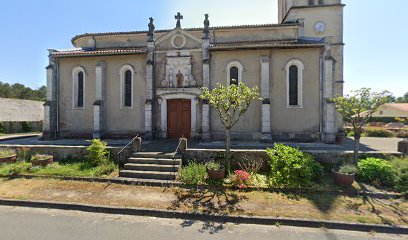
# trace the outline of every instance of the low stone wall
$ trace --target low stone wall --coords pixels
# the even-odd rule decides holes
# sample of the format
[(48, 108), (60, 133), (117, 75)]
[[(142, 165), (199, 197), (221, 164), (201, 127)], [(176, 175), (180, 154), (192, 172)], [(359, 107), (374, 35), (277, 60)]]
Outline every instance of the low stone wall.
[[(224, 149), (187, 149), (183, 154), (183, 164), (185, 164), (192, 160), (199, 162), (208, 162), (222, 159), (224, 155)], [(305, 150), (304, 152), (311, 154), (316, 158), (316, 160), (323, 164), (337, 165), (342, 163), (353, 158), (353, 151), (340, 152), (342, 151), (309, 151)], [(266, 165), (268, 158), (267, 153), (263, 150), (231, 150), (231, 157), (232, 161), (239, 159), (248, 159), (253, 158), (264, 159)], [(390, 153), (384, 152), (365, 152), (360, 154), (360, 158), (372, 157), (387, 158), (391, 156), (401, 156), (403, 153), (399, 153), (391, 152)]]
[[(86, 150), (87, 146), (68, 146), (46, 145), (23, 145), (25, 146), (19, 145), (0, 145), (0, 149), (13, 149), (18, 152), (24, 150), (29, 150), (33, 154), (45, 154), (52, 155), (55, 161), (58, 161), (69, 158), (84, 158), (87, 154)], [(112, 147), (107, 147), (112, 153), (115, 157), (120, 150), (120, 148)]]

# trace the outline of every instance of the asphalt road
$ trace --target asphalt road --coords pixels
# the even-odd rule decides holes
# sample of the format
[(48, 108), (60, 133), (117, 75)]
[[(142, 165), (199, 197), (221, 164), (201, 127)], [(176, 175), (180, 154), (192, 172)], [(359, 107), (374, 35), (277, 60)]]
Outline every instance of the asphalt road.
[(256, 239), (283, 239), (322, 240), (329, 239), (333, 240), (348, 239), (370, 240), (381, 239), (408, 239), (408, 236), (391, 235), (345, 231), (277, 226), (248, 225), (242, 224), (238, 225), (227, 223), (226, 224), (185, 220), (163, 219), (147, 217), (113, 215), (89, 213), (74, 211), (39, 209), (0, 206), (0, 239), (5, 240), (83, 240), (102, 240), (113, 239), (124, 240), (153, 239), (157, 240), (164, 239), (175, 239), (180, 240), (189, 239), (221, 239), (225, 240)]

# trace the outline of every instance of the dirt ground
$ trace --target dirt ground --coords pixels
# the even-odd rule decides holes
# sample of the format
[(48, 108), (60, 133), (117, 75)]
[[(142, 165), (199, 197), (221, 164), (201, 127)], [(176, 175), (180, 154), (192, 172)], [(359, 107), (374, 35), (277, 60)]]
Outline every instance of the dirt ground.
[(114, 184), (56, 180), (52, 179), (4, 179), (0, 180), (0, 198), (28, 200), (42, 200), (58, 202), (81, 203), (116, 206), (151, 208), (155, 209), (178, 210), (188, 212), (199, 212), (223, 214), (304, 218), (311, 219), (334, 220), (367, 223), (378, 223), (394, 225), (408, 225), (408, 201), (403, 199), (385, 200), (361, 197), (341, 196), (330, 194), (287, 194), (268, 192), (243, 192), (227, 190), (222, 190), (215, 188), (207, 190), (191, 190), (180, 188), (146, 187)]

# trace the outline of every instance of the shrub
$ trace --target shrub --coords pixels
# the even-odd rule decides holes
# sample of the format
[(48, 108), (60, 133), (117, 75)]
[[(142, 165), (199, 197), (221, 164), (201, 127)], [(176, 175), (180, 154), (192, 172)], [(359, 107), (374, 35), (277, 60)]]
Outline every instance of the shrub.
[(0, 134), (3, 134), (4, 132), (4, 126), (2, 122), (0, 122)]
[(207, 176), (206, 165), (198, 163), (194, 161), (191, 161), (187, 166), (183, 167), (182, 168), (180, 174), (180, 180), (186, 184), (190, 185), (194, 185), (203, 184)]
[(408, 130), (404, 130), (406, 129), (398, 131), (396, 136), (399, 138), (408, 138)]
[(30, 148), (24, 147), (19, 151), (17, 153), (17, 157), (19, 161), (30, 162), (31, 160), (32, 155), (31, 152)]
[(218, 170), (223, 169), (223, 167), (220, 163), (214, 162), (210, 162), (206, 164), (206, 168), (210, 170)]
[(36, 154), (30, 157), (32, 158), (30, 159), (31, 161), (36, 160), (45, 160), (50, 158), (51, 157), (53, 156), (51, 155), (40, 154)]
[(258, 173), (263, 166), (264, 162), (265, 162), (263, 158), (250, 157), (245, 154), (238, 160), (237, 161), (238, 166), (243, 170), (249, 173), (254, 174)]
[(357, 170), (356, 166), (349, 164), (346, 164), (342, 165), (339, 169), (338, 173), (351, 175), (356, 173), (357, 171)]
[(395, 186), (397, 190), (405, 195), (408, 195), (408, 171), (399, 175), (396, 181), (396, 185)]
[(16, 176), (21, 174), (26, 173), (30, 170), (31, 166), (29, 163), (21, 162), (17, 163), (9, 164), (2, 166), (2, 168), (0, 170), (0, 176)]
[(364, 136), (369, 137), (378, 137), (389, 138), (394, 137), (394, 133), (393, 132), (383, 128), (366, 128), (364, 131)]
[(97, 166), (94, 170), (94, 175), (97, 176), (109, 175), (111, 173), (117, 168), (117, 166), (114, 162), (110, 162)]
[(268, 185), (268, 179), (266, 175), (258, 174), (251, 174), (251, 184), (256, 187), (267, 187)]
[(10, 157), (16, 154), (15, 150), (9, 149), (3, 149), (1, 150), (0, 151), (0, 158)]
[(22, 122), (22, 131), (25, 132), (30, 132), (32, 131), (32, 127), (30, 122)]
[(230, 177), (230, 179), (229, 179), (232, 185), (232, 186), (240, 188), (240, 189), (247, 188), (251, 181), (251, 176), (248, 172), (241, 170), (236, 170)]
[(383, 159), (373, 158), (366, 158), (368, 159), (360, 160), (357, 164), (357, 172), (359, 179), (365, 182), (371, 183), (388, 186), (393, 186), (395, 178), (395, 173), (393, 169), (391, 164), (387, 161)]
[(97, 166), (105, 164), (110, 164), (111, 160), (109, 152), (106, 147), (107, 143), (102, 141), (98, 139), (94, 139), (89, 141), (87, 141), (93, 143), (87, 148), (88, 154), (87, 159), (89, 163), (95, 166)]
[(314, 179), (318, 178), (322, 170), (322, 166), (314, 160), (313, 155), (305, 154), (298, 149), (283, 145), (284, 144), (275, 144), (274, 148), (265, 150), (269, 157), (269, 163), (271, 170), (269, 177), (269, 185), (277, 187), (302, 187), (309, 184)]

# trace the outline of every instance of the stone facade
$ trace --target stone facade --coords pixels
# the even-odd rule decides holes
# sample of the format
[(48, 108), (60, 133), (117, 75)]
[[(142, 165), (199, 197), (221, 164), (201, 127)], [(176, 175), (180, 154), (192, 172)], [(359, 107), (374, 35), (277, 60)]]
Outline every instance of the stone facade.
[[(250, 87), (258, 85), (263, 101), (252, 104), (248, 111), (232, 130), (232, 137), (237, 139), (322, 141), (333, 142), (336, 133), (341, 124), (341, 119), (327, 99), (343, 92), (343, 39), (342, 34), (343, 6), (339, 0), (309, 5), (310, 0), (293, 4), (293, 0), (279, 0), (280, 23), (248, 26), (210, 27), (209, 16), (205, 16), (203, 28), (182, 28), (182, 16), (178, 14), (176, 28), (169, 30), (155, 30), (154, 19), (150, 18), (147, 31), (85, 34), (74, 37), (72, 42), (76, 49), (63, 51), (49, 50), (50, 62), (47, 68), (47, 83), (49, 91), (45, 108), (44, 136), (53, 137), (118, 137), (140, 135), (146, 138), (167, 138), (170, 126), (168, 101), (176, 99), (190, 100), (191, 108), (184, 114), (189, 114), (191, 138), (210, 139), (223, 139), (225, 131), (216, 113), (207, 102), (200, 100), (201, 87), (214, 88), (218, 82), (228, 86), (233, 75)], [(293, 88), (291, 70), (296, 65), (296, 87)], [(296, 104), (290, 104), (291, 95), (295, 94)]]

